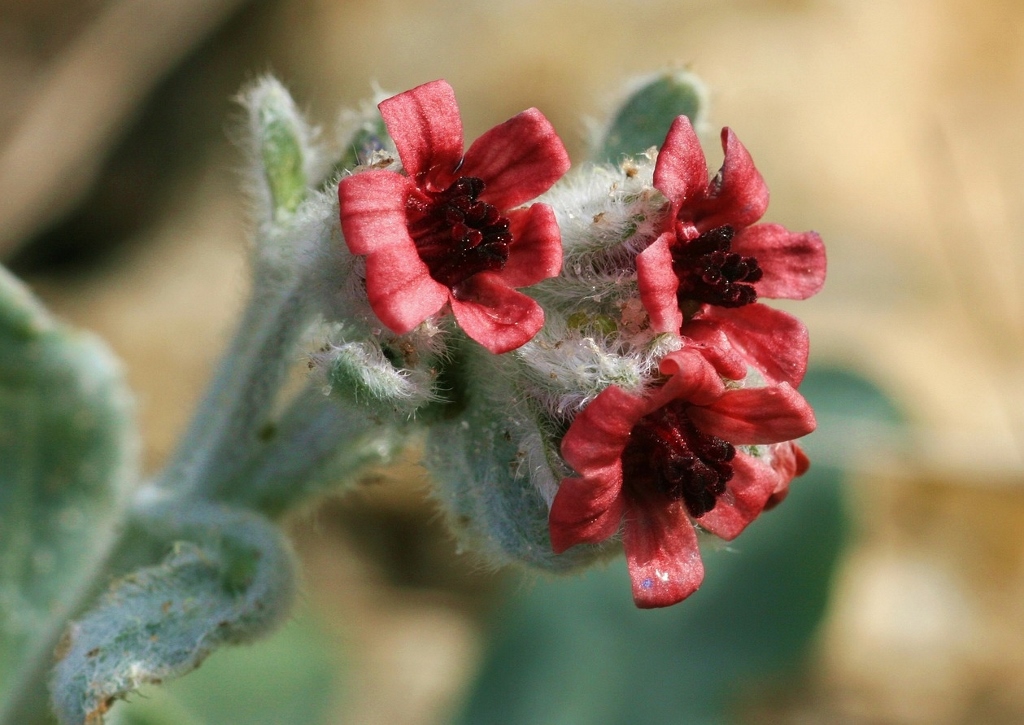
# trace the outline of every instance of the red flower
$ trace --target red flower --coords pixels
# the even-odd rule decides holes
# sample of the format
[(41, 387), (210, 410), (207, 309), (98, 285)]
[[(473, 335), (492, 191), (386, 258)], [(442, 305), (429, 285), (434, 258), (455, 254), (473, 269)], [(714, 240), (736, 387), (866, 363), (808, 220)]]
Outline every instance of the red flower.
[(705, 306), (691, 319), (685, 321), (679, 331), (688, 343), (698, 347), (721, 375), (727, 379), (742, 380), (748, 373), (748, 365), (761, 372), (767, 384), (787, 383), (797, 389), (806, 371), (809, 351), (808, 329), (797, 319), (786, 313), (762, 304), (755, 303), (736, 309)]
[(640, 295), (655, 330), (679, 332), (683, 322), (701, 314), (721, 315), (724, 309), (736, 310), (754, 303), (759, 297), (804, 299), (818, 292), (824, 283), (826, 260), (821, 238), (814, 232), (794, 233), (777, 224), (752, 225), (765, 213), (769, 192), (750, 155), (729, 128), (722, 129), (722, 143), (726, 158), (717, 176), (710, 180), (704, 154), (688, 119), (682, 115), (673, 123), (656, 162), (653, 185), (671, 201), (666, 230), (636, 260)]
[[(696, 349), (684, 348), (665, 357), (660, 371), (670, 377), (666, 384), (640, 397), (613, 386), (608, 387), (575, 418), (561, 444), (562, 455), (580, 476), (563, 479), (549, 511), (549, 528), (552, 546), (557, 554), (578, 543), (597, 543), (615, 534), (621, 525), (635, 603), (641, 608), (667, 606), (686, 598), (698, 588), (704, 576), (694, 523), (724, 539), (732, 540), (777, 496), (780, 501), (791, 478), (806, 470), (806, 458), (790, 441), (814, 429), (814, 416), (806, 402), (788, 383), (754, 389), (727, 389), (713, 367)], [(756, 456), (735, 446), (754, 445), (765, 445)]]
[(516, 208), (550, 188), (570, 167), (567, 153), (551, 125), (537, 109), (529, 109), (485, 133), (463, 154), (462, 125), (453, 90), (440, 79), (383, 101), (378, 107), (400, 156), (406, 175), (387, 170), (369, 170), (344, 178), (339, 185), (341, 226), (351, 253), (366, 256), (366, 286), (370, 306), (383, 323), (394, 332), (403, 335), (448, 304), (466, 334), (496, 354), (512, 350), (530, 340), (543, 325), (544, 315), (537, 302), (512, 288), (528, 286), (559, 273), (562, 259), (560, 235), (553, 211), (544, 204)]

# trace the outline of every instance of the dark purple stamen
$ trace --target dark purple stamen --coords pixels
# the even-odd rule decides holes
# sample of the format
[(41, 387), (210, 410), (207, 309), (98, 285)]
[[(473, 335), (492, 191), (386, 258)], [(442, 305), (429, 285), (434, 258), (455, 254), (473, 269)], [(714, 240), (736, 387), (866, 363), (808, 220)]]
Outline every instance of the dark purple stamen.
[(507, 261), (512, 238), (509, 219), (501, 215), (497, 207), (477, 199), (486, 186), (480, 178), (463, 176), (459, 178), (446, 189), (438, 193), (425, 192), (427, 199), (411, 197), (408, 206), (409, 229), (420, 256), (434, 279), (445, 286), (454, 287), (477, 273), (485, 271), (501, 271)]
[(624, 486), (642, 496), (654, 490), (670, 498), (682, 500), (691, 516), (696, 518), (712, 510), (733, 474), (731, 462), (736, 455), (735, 447), (723, 439), (701, 432), (685, 413), (685, 403), (678, 401), (661, 408), (641, 419), (633, 428), (622, 456)]
[(762, 278), (763, 273), (755, 257), (739, 255), (730, 251), (734, 232), (732, 227), (727, 225), (714, 228), (689, 241), (678, 241), (672, 248), (673, 269), (680, 281), (677, 295), (681, 309), (686, 309), (688, 300), (729, 308), (740, 307), (757, 301), (757, 293), (753, 285)]

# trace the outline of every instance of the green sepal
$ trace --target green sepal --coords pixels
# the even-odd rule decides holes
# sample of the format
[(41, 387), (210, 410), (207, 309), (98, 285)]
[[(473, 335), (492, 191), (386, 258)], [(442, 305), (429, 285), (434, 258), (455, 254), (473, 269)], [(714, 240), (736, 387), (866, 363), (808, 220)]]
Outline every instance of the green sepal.
[(308, 185), (308, 169), (313, 155), (309, 140), (311, 133), (306, 123), (297, 110), (289, 93), (275, 78), (265, 78), (255, 84), (244, 96), (244, 103), (249, 109), (254, 149), (262, 166), (271, 208), (271, 218), (279, 223), (292, 216), (306, 197)]

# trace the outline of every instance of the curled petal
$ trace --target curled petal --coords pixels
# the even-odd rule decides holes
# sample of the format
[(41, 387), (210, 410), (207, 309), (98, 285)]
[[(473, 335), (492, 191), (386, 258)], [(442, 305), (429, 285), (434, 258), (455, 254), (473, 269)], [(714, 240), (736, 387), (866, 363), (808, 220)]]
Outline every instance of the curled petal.
[(453, 90), (447, 82), (438, 80), (417, 87), (381, 102), (378, 106), (390, 135), (394, 141), (406, 172), (412, 177), (419, 177), (430, 172), (431, 176), (438, 176), (438, 185), (443, 186), (457, 167), (463, 154), (463, 133), (461, 119)]
[(732, 251), (742, 255), (755, 257), (763, 273), (762, 277), (754, 286), (759, 296), (774, 299), (806, 299), (819, 292), (824, 284), (826, 273), (826, 259), (825, 248), (819, 235), (814, 232), (794, 233), (777, 224), (759, 224), (741, 230), (733, 239)]
[(713, 509), (696, 520), (703, 528), (725, 540), (732, 540), (742, 532), (747, 525), (763, 511), (769, 498), (777, 488), (779, 476), (771, 467), (746, 454), (738, 452), (732, 463), (734, 473), (733, 478), (728, 482), (726, 491), (717, 501)]
[(814, 415), (808, 403), (798, 392), (786, 383), (767, 387), (728, 390), (715, 402), (705, 407), (692, 407), (688, 411), (691, 420), (704, 432), (738, 445), (776, 443), (797, 438), (813, 431), (815, 426)]
[(784, 500), (788, 494), (790, 484), (793, 478), (804, 474), (808, 470), (810, 462), (801, 447), (793, 441), (772, 446), (772, 467), (778, 475), (778, 482), (765, 506), (765, 510), (773, 508)]
[(613, 384), (605, 389), (577, 415), (561, 443), (561, 455), (577, 472), (588, 478), (615, 481), (617, 486), (622, 487), (621, 456), (634, 426), (642, 417), (651, 411), (650, 404), (646, 399), (627, 393)]
[(636, 261), (640, 299), (651, 320), (652, 329), (658, 332), (678, 332), (683, 320), (676, 295), (679, 285), (679, 280), (672, 267), (671, 245), (675, 242), (675, 232), (665, 232), (637, 256)]
[(732, 380), (742, 380), (748, 372), (747, 361), (734, 346), (732, 341), (721, 326), (710, 320), (694, 319), (684, 325), (681, 333), (687, 341), (687, 345), (696, 348), (708, 361), (722, 377)]
[(456, 292), (451, 298), (452, 311), (459, 325), (467, 335), (495, 354), (501, 354), (518, 348), (533, 338), (543, 325), (544, 319), (543, 310), (533, 299), (505, 285), (498, 276), (492, 273), (483, 272), (475, 275), (458, 287)]
[(659, 364), (659, 370), (662, 374), (671, 376), (665, 386), (651, 396), (652, 408), (660, 407), (672, 400), (681, 399), (696, 405), (706, 405), (718, 399), (725, 391), (724, 384), (714, 367), (700, 351), (693, 347), (684, 347), (665, 356)]
[(797, 388), (806, 371), (809, 349), (808, 329), (798, 319), (784, 312), (758, 303), (735, 309), (709, 307), (703, 312), (699, 322), (695, 320), (685, 324), (681, 333), (685, 336), (695, 336), (711, 345), (715, 343), (707, 337), (707, 329), (717, 330), (724, 338), (717, 338), (718, 344), (730, 346), (732, 352), (738, 354), (763, 373), (770, 383), (786, 382)]
[(747, 150), (728, 127), (722, 131), (722, 143), (725, 154), (724, 163), (718, 174), (711, 183), (705, 198), (680, 210), (680, 217), (694, 220), (702, 232), (727, 224), (737, 230), (752, 224), (762, 217), (767, 208), (769, 195), (767, 187)]
[(341, 225), (347, 246), (353, 254), (363, 255), (382, 249), (411, 245), (415, 255), (415, 247), (407, 230), (406, 202), (415, 185), (413, 181), (402, 175), (387, 170), (370, 170), (341, 179), (338, 189)]
[(459, 170), (460, 175), (480, 178), (486, 185), (479, 198), (503, 210), (516, 207), (548, 190), (570, 167), (569, 157), (560, 139), (552, 126), (539, 110), (531, 108), (496, 126), (481, 136), (471, 145)]
[(705, 157), (699, 141), (687, 116), (678, 116), (672, 124), (657, 158), (654, 174), (654, 186), (672, 202), (673, 214), (684, 204), (694, 199), (702, 198), (706, 191), (709, 176)]
[(623, 540), (635, 604), (641, 608), (663, 607), (677, 603), (697, 590), (702, 582), (704, 573), (695, 530), (680, 501), (631, 501), (627, 503)]
[(496, 273), (504, 283), (511, 287), (525, 287), (558, 275), (562, 264), (562, 251), (560, 231), (554, 212), (548, 205), (538, 203), (524, 209), (517, 209), (507, 212), (511, 225), (513, 242), (509, 249), (509, 256), (504, 268)]
[(604, 540), (615, 534), (621, 524), (624, 508), (621, 492), (621, 468), (617, 481), (605, 478), (590, 479), (568, 478), (562, 481), (552, 504), (549, 516), (549, 531), (552, 547), (555, 553), (561, 553), (572, 546), (581, 543), (596, 543)]

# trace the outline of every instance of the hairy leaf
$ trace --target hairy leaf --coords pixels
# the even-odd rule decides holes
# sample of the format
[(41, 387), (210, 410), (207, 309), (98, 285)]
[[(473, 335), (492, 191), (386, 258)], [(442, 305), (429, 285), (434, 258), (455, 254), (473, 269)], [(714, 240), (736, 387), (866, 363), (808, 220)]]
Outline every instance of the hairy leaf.
[(636, 156), (651, 147), (660, 147), (674, 119), (681, 115), (687, 116), (698, 129), (706, 107), (706, 93), (700, 81), (688, 71), (678, 71), (658, 75), (647, 80), (628, 97), (618, 110), (611, 122), (594, 155), (594, 159), (616, 163), (624, 156)]
[(112, 703), (148, 683), (158, 683), (191, 672), (219, 645), (249, 641), (271, 630), (288, 613), (294, 594), (294, 566), (279, 530), (260, 516), (207, 504), (188, 508), (156, 507), (152, 513), (152, 527), (179, 527), (183, 538), (161, 564), (141, 569), (117, 581), (86, 616), (71, 626), (58, 651), (59, 659), (51, 685), (53, 702), (61, 721), (67, 725), (100, 722)]
[(127, 492), (137, 474), (137, 439), (130, 397), (123, 380), (119, 363), (99, 339), (57, 323), (17, 280), (0, 267), (0, 722), (24, 722), (25, 712), (36, 707), (27, 700), (46, 696), (29, 687), (50, 664), (53, 648), (66, 621), (88, 589), (91, 577), (107, 552)]
[(484, 554), (493, 565), (520, 564), (552, 572), (573, 571), (619, 550), (617, 542), (577, 546), (558, 556), (552, 551), (548, 531), (548, 506), (561, 478), (571, 472), (557, 454), (558, 422), (523, 401), (511, 382), (514, 375), (498, 358), (468, 347), (466, 358), (470, 361), (463, 370), (452, 372), (461, 379), (451, 383), (452, 389), (465, 391), (465, 398), (456, 403), (462, 411), (435, 423), (428, 434), (425, 463), (434, 476), (435, 489), (454, 532), (474, 550)]

